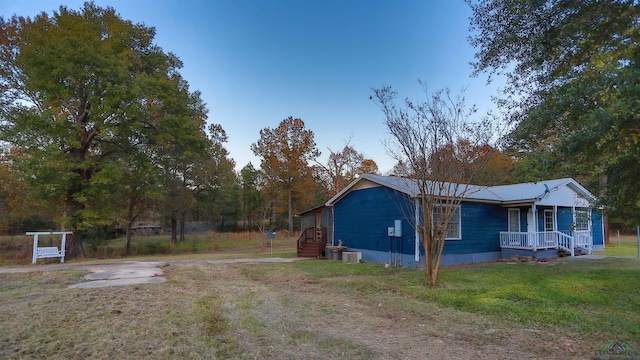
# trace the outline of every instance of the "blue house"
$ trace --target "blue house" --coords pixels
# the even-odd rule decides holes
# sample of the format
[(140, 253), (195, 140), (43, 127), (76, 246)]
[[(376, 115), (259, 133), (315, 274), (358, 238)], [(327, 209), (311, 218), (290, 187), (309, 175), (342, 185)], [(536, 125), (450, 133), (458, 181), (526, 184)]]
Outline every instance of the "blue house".
[[(538, 259), (556, 257), (561, 253), (573, 256), (580, 253), (587, 253), (604, 248), (604, 232), (601, 210), (592, 208), (596, 198), (572, 178), (488, 187), (472, 186), (463, 199), (449, 223), (442, 261), (443, 265), (464, 264), (491, 261), (516, 255), (530, 256)], [(424, 266), (425, 254), (415, 226), (419, 207), (419, 188), (413, 179), (372, 175), (362, 175), (330, 200), (322, 207), (314, 209), (316, 218), (321, 219), (333, 235), (327, 237), (329, 246), (340, 241), (351, 251), (361, 252), (363, 261), (389, 263), (404, 266)], [(326, 216), (331, 216), (332, 221), (327, 221)]]

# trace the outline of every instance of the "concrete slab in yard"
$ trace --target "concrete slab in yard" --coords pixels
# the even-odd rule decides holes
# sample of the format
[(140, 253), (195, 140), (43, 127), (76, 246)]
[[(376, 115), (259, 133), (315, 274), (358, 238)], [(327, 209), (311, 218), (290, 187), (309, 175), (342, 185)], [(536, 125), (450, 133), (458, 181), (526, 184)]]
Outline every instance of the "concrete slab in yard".
[(85, 282), (80, 283), (69, 286), (69, 288), (92, 288), (112, 286), (140, 284), (155, 283), (164, 282), (166, 279), (162, 277), (163, 272), (159, 267), (164, 263), (154, 261), (152, 262), (124, 262), (113, 264), (95, 265), (79, 266), (79, 268), (92, 272), (83, 277)]
[(71, 288), (93, 288), (113, 286), (124, 285), (146, 284), (153, 283), (158, 283), (166, 281), (166, 279), (162, 277), (144, 277), (142, 278), (137, 278), (117, 279), (105, 280), (89, 281), (76, 284), (68, 286)]

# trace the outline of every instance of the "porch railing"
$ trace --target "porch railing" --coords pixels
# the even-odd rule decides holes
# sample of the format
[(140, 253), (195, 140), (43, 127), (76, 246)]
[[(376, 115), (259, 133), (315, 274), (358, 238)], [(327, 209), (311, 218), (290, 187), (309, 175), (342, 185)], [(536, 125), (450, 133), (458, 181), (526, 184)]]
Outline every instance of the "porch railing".
[(500, 232), (500, 244), (501, 248), (521, 249), (531, 250), (552, 249), (561, 249), (570, 252), (571, 256), (575, 256), (575, 247), (581, 247), (587, 250), (590, 255), (592, 252), (592, 240), (589, 231), (577, 231), (569, 232), (551, 231), (549, 232)]

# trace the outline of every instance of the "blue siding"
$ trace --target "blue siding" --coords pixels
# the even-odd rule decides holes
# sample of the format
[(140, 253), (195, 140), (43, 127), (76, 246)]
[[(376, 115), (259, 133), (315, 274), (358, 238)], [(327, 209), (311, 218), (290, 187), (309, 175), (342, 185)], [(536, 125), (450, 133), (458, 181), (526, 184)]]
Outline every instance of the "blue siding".
[[(413, 200), (406, 196), (385, 187), (377, 187), (352, 191), (334, 205), (335, 241), (341, 240), (349, 248), (363, 251), (363, 259), (370, 261), (379, 261), (385, 256), (380, 254), (388, 253), (391, 249), (394, 257), (401, 253), (403, 264), (413, 260), (415, 249), (415, 232), (413, 228), (414, 209)], [(472, 203), (463, 203), (461, 206), (462, 240), (447, 240), (442, 254), (450, 257), (465, 254), (479, 254), (500, 252), (499, 239), (499, 231), (508, 231), (508, 209), (495, 205)], [(393, 226), (396, 219), (402, 219), (402, 237), (390, 239), (387, 235), (387, 228)], [(424, 248), (420, 245), (421, 258), (424, 258)]]
[[(344, 245), (348, 248), (388, 252), (390, 248), (394, 252), (400, 252), (404, 254), (414, 254), (414, 231), (411, 222), (406, 220), (413, 218), (413, 207), (412, 200), (407, 196), (385, 187), (376, 187), (352, 191), (334, 205), (334, 215), (335, 241), (342, 240)], [(402, 237), (389, 239), (387, 231), (388, 227), (393, 227), (396, 219), (402, 220)]]
[(557, 219), (557, 229), (560, 231), (569, 231), (574, 230), (573, 209), (571, 208), (558, 208)]
[(486, 204), (472, 203), (461, 203), (462, 232), (462, 240), (447, 240), (444, 247), (443, 254), (459, 254), (493, 252), (501, 250), (499, 243), (499, 231), (508, 231), (508, 209), (500, 206)]
[(592, 210), (591, 221), (592, 219), (592, 228), (593, 246), (596, 247), (596, 246), (602, 249), (604, 248), (603, 229), (603, 224), (602, 211), (598, 210)]

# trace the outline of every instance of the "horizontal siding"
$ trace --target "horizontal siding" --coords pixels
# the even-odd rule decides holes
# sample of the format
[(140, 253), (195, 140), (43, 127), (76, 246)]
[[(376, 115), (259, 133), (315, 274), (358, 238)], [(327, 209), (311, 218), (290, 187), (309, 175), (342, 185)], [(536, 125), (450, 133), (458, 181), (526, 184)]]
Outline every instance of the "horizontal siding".
[(560, 231), (570, 231), (574, 229), (573, 212), (573, 208), (558, 208), (557, 217), (557, 229)]
[(442, 254), (455, 254), (480, 253), (500, 251), (499, 240), (499, 231), (507, 231), (508, 227), (508, 209), (494, 205), (475, 203), (461, 203), (462, 230), (462, 240), (447, 240)]
[[(395, 253), (401, 248), (404, 254), (414, 254), (414, 232), (410, 221), (406, 220), (412, 216), (412, 202), (406, 195), (398, 193), (385, 187), (374, 187), (351, 192), (334, 205), (334, 224), (335, 242), (342, 240), (343, 244), (349, 248), (366, 249), (377, 251), (390, 251), (390, 245)], [(393, 227), (396, 219), (402, 219), (402, 237), (398, 239), (389, 239), (387, 231), (388, 227)]]
[(602, 212), (599, 210), (592, 210), (591, 218), (592, 222), (592, 228), (593, 246), (600, 246), (604, 245), (603, 232), (603, 223)]
[[(344, 245), (350, 248), (365, 249), (376, 251), (385, 251), (400, 252), (404, 254), (413, 254), (415, 250), (415, 238), (413, 226), (413, 209), (412, 200), (406, 196), (384, 187), (378, 187), (353, 191), (336, 203), (334, 209), (335, 241), (342, 240)], [(507, 231), (508, 213), (506, 208), (493, 205), (473, 203), (463, 203), (461, 207), (462, 223), (462, 240), (447, 240), (443, 252), (445, 254), (459, 254), (480, 253), (500, 251), (499, 236), (499, 231)], [(402, 219), (403, 237), (390, 239), (387, 235), (387, 228), (394, 226), (394, 219)], [(420, 251), (424, 256), (424, 248), (420, 245)]]

